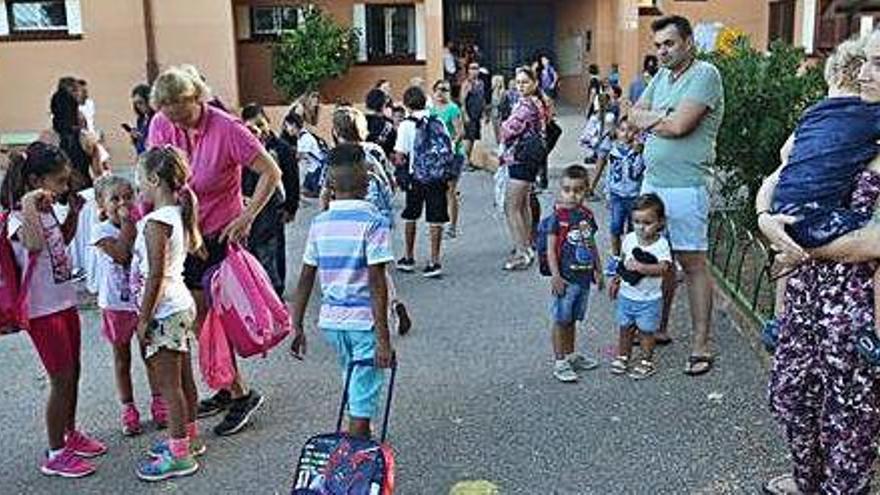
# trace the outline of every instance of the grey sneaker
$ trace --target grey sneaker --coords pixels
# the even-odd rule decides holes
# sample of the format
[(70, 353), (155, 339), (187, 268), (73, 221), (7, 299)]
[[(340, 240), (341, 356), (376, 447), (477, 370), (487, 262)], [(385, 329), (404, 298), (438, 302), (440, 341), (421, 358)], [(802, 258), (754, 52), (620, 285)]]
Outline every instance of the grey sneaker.
[(568, 360), (564, 360), (555, 363), (554, 365), (553, 376), (562, 383), (573, 383), (578, 381), (579, 377)]
[(599, 366), (599, 362), (592, 358), (584, 356), (580, 354), (574, 354), (569, 357), (569, 362), (574, 371), (586, 371), (594, 369)]

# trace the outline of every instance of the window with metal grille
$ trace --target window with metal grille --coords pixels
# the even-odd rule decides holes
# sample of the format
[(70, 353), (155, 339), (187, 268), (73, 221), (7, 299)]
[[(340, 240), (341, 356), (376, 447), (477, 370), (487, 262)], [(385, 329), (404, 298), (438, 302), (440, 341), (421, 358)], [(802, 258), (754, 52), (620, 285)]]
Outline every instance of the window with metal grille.
[(261, 6), (259, 7), (252, 7), (251, 14), (251, 34), (258, 36), (275, 36), (280, 34), (285, 31), (298, 29), (299, 15), (298, 8), (294, 6)]
[(64, 0), (42, 0), (38, 1), (26, 0), (6, 0), (6, 4), (10, 33), (22, 33), (46, 31), (67, 31), (68, 27), (66, 6)]
[(416, 12), (415, 5), (383, 5), (367, 4), (366, 9), (366, 32), (367, 62), (391, 63), (398, 62), (414, 62), (416, 58), (417, 47), (416, 34)]

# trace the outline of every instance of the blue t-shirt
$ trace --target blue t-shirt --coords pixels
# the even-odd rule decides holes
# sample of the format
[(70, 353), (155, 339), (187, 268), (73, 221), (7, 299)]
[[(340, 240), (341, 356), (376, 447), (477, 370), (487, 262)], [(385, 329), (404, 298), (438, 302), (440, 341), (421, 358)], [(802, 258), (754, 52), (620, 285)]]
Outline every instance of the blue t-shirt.
[(608, 163), (608, 177), (607, 184), (608, 192), (617, 196), (629, 198), (638, 196), (640, 191), (645, 170), (644, 160), (642, 154), (623, 142), (615, 141), (612, 145), (607, 157)]
[(880, 104), (863, 102), (859, 97), (826, 98), (814, 105), (805, 112), (795, 131), (794, 144), (787, 164), (782, 170), (774, 195), (773, 208), (778, 212), (795, 215), (806, 209), (836, 208), (848, 205), (855, 178), (880, 151), (877, 141), (880, 137)]
[[(568, 231), (566, 237), (562, 242), (559, 254), (560, 274), (567, 282), (589, 287), (592, 280), (593, 254), (596, 245), (595, 240), (595, 235), (598, 230), (598, 226), (592, 213), (585, 207), (579, 207), (568, 210)], [(559, 209), (553, 213), (549, 232), (558, 237), (563, 227)], [(555, 245), (547, 247), (555, 250)], [(579, 228), (583, 221), (583, 229)]]

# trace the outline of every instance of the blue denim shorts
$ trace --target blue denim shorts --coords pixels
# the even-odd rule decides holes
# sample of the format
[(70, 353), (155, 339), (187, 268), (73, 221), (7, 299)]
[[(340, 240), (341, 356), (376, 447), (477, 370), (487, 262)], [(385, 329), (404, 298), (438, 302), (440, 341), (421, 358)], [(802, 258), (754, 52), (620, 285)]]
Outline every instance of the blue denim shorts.
[(616, 236), (622, 236), (625, 232), (625, 228), (632, 230), (631, 214), (635, 203), (636, 197), (624, 197), (612, 193), (609, 200), (610, 214), (610, 234)]
[(619, 327), (627, 327), (635, 325), (641, 333), (650, 334), (654, 333), (659, 329), (662, 307), (662, 298), (645, 301), (640, 301), (632, 300), (622, 296), (618, 296), (616, 312), (616, 317)]
[(561, 296), (553, 296), (550, 310), (553, 321), (557, 323), (571, 323), (577, 321), (583, 321), (586, 316), (589, 294), (589, 285), (583, 286), (577, 284), (567, 283), (565, 293)]
[[(351, 417), (363, 419), (372, 418), (376, 415), (378, 403), (385, 377), (384, 370), (378, 368), (358, 366), (354, 369), (351, 380), (349, 395), (348, 413)], [(336, 350), (339, 364), (342, 369), (342, 378), (344, 383), (349, 363), (354, 360), (371, 359), (375, 358), (376, 340), (374, 331), (357, 331), (321, 329), (326, 341)]]
[(667, 220), (667, 236), (673, 251), (698, 252), (704, 252), (708, 250), (708, 227), (709, 205), (708, 191), (705, 186), (668, 188), (651, 186), (644, 182), (641, 193), (656, 193), (664, 203)]

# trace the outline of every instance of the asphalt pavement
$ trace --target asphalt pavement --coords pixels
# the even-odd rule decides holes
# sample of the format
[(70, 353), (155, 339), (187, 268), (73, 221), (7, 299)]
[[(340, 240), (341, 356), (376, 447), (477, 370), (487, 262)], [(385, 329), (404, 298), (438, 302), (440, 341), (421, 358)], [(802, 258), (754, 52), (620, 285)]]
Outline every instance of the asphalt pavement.
[[(718, 353), (714, 370), (704, 377), (686, 377), (682, 372), (688, 352), (689, 321), (684, 290), (679, 292), (674, 312), (673, 345), (658, 350), (658, 374), (640, 383), (608, 372), (616, 337), (610, 300), (597, 290), (591, 296), (588, 322), (578, 331), (578, 350), (601, 358), (602, 367), (584, 374), (578, 384), (560, 384), (551, 375), (549, 283), (534, 270), (509, 274), (500, 269), (509, 246), (500, 216), (494, 211), (492, 178), (488, 173), (465, 173), (462, 183), (462, 236), (444, 245), (444, 278), (430, 281), (417, 274), (394, 274), (415, 322), (410, 336), (393, 340), (401, 363), (389, 435), (398, 463), (396, 494), (446, 495), (458, 482), (485, 480), (504, 494), (707, 494), (756, 493), (762, 481), (787, 469), (784, 443), (766, 408), (766, 369), (726, 315), (716, 312), (713, 323), (713, 349)], [(203, 421), (208, 450), (195, 477), (151, 485), (136, 480), (133, 466), (158, 434), (150, 427), (144, 435), (130, 439), (121, 437), (110, 347), (100, 335), (98, 313), (93, 309), (83, 309), (83, 374), (80, 389), (79, 425), (108, 443), (110, 453), (97, 461), (99, 472), (83, 480), (65, 480), (41, 476), (37, 466), (46, 445), (43, 412), (48, 385), (36, 354), (25, 335), (0, 338), (0, 359), (7, 379), (0, 391), (0, 433), (9, 451), (0, 467), (0, 492), (5, 494), (228, 493), (288, 493), (299, 449), (310, 435), (333, 429), (342, 381), (332, 352), (314, 328), (317, 300), (313, 299), (309, 319), (310, 353), (302, 363), (287, 355), (285, 342), (265, 359), (255, 358), (242, 363), (247, 380), (266, 396), (265, 404), (249, 427), (234, 437), (218, 438), (208, 431), (220, 418)], [(289, 230), (289, 288), (295, 284), (308, 220), (316, 209), (307, 205)], [(576, 158), (577, 116), (567, 116), (566, 135), (553, 163), (563, 165)], [(135, 364), (136, 397), (144, 418), (148, 418), (148, 392), (141, 363)], [(427, 242), (425, 229), (419, 229), (419, 266), (424, 265)], [(608, 212), (597, 202), (593, 207), (604, 225)], [(553, 198), (549, 194), (541, 197), (546, 207)]]

